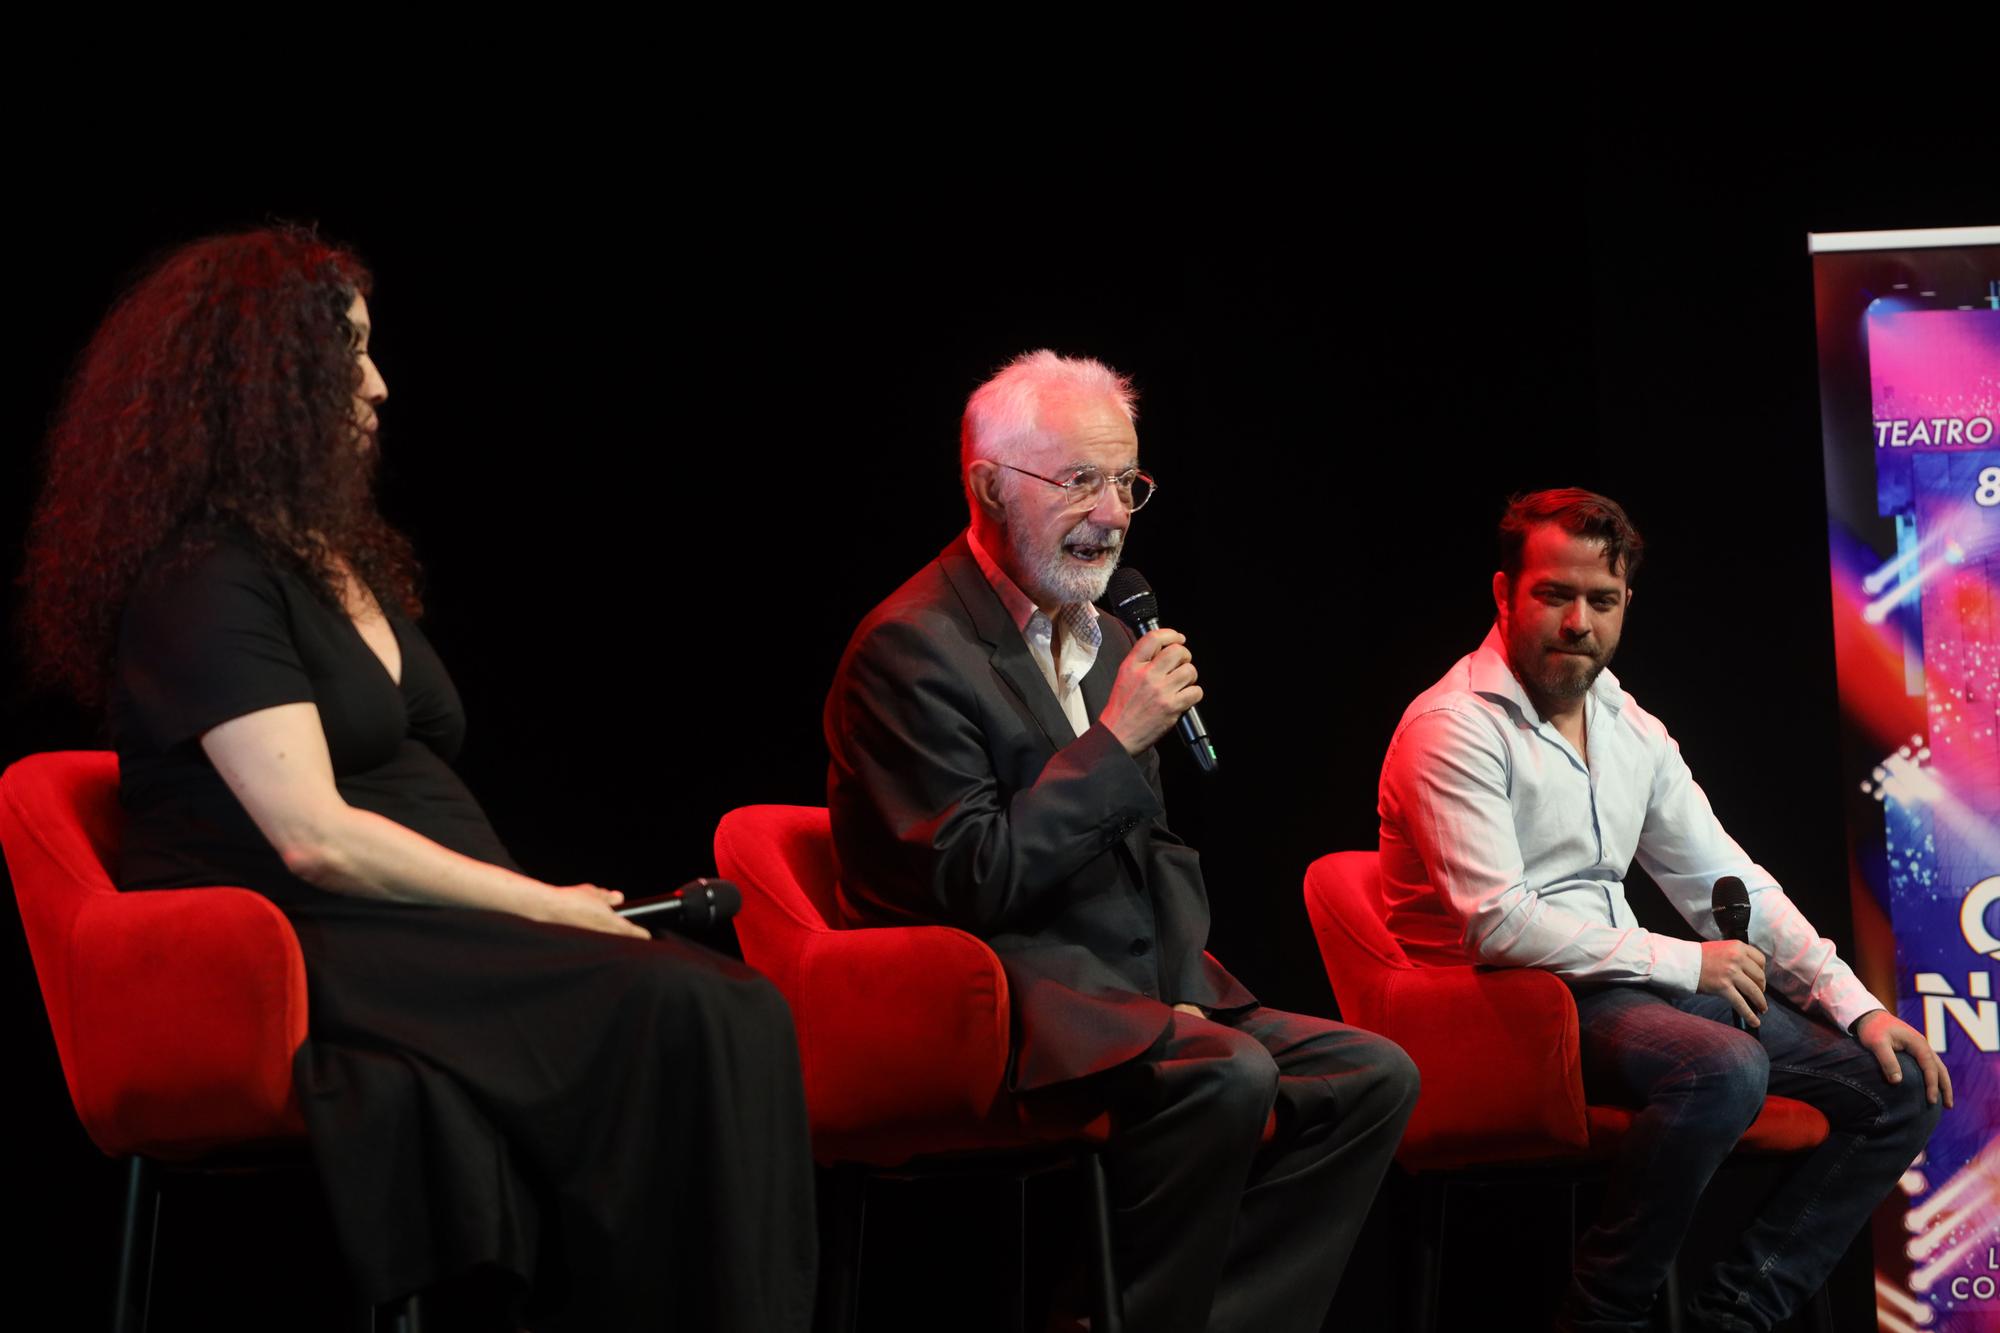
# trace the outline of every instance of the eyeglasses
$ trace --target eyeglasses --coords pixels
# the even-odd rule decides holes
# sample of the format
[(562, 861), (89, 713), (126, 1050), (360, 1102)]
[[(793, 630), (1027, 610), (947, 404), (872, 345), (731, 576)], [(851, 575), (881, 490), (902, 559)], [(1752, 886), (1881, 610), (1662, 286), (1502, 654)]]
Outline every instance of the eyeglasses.
[(1064, 490), (1070, 508), (1095, 508), (1107, 484), (1115, 486), (1129, 513), (1144, 507), (1157, 491), (1157, 484), (1151, 475), (1134, 467), (1110, 477), (1096, 466), (1087, 466), (1074, 470), (1066, 480), (1053, 479), (1006, 463), (996, 465)]

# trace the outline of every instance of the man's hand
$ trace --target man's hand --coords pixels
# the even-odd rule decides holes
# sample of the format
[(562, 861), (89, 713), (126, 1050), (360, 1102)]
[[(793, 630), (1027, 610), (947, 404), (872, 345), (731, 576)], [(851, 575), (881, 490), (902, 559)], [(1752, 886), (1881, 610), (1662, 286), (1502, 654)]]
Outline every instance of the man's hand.
[(1765, 993), (1765, 957), (1756, 947), (1737, 941), (1703, 941), (1698, 993), (1721, 995), (1726, 998), (1752, 1029), (1761, 1025), (1757, 1015), (1769, 1008)]
[(1121, 665), (1099, 720), (1117, 737), (1128, 753), (1136, 758), (1173, 727), (1180, 716), (1203, 698), (1183, 635), (1163, 626), (1139, 638)]
[(1877, 1058), (1886, 1081), (1900, 1084), (1902, 1075), (1897, 1052), (1904, 1051), (1910, 1054), (1923, 1072), (1927, 1103), (1937, 1104), (1941, 1095), (1945, 1109), (1953, 1107), (1953, 1091), (1948, 1071), (1920, 1032), (1883, 1008), (1865, 1014), (1855, 1022), (1853, 1031), (1857, 1040)]

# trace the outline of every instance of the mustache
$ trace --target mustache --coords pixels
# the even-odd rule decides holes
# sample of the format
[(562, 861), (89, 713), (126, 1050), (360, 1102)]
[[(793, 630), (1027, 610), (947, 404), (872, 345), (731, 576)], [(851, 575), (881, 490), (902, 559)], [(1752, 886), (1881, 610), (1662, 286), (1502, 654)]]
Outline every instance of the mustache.
[(1095, 524), (1086, 519), (1071, 529), (1062, 540), (1066, 544), (1089, 545), (1115, 550), (1122, 542), (1123, 532), (1119, 529)]

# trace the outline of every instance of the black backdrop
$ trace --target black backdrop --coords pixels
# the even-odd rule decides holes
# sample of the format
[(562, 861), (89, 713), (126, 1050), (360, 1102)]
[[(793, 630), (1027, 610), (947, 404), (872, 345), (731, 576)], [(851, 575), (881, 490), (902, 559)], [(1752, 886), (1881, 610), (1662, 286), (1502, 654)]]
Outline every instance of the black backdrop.
[[(1309, 107), (1254, 131), (1178, 116), (1063, 146), (803, 117), (788, 135), (560, 115), (475, 134), (468, 119), (367, 139), (320, 171), (253, 135), (191, 156), (185, 127), (141, 124), (92, 143), (88, 178), (51, 164), (18, 232), (0, 532), (16, 563), (40, 435), (70, 359), (125, 277), (165, 244), (270, 216), (316, 221), (375, 266), (375, 351), (392, 393), (384, 411), (385, 507), (415, 536), (427, 568), (428, 630), (456, 675), (473, 723), (462, 768), (522, 863), (547, 878), (650, 891), (710, 869), (715, 819), (739, 803), (823, 801), (822, 693), (852, 623), (960, 528), (955, 416), (966, 392), (999, 361), (1033, 345), (1098, 355), (1138, 380), (1143, 458), (1163, 484), (1127, 548), (1197, 652), (1224, 771), (1204, 782), (1177, 752), (1166, 769), (1173, 822), (1205, 852), (1217, 952), (1269, 1002), (1329, 1014), (1333, 1003), (1298, 899), (1301, 871), (1321, 851), (1372, 845), (1378, 757), (1404, 703), (1477, 642), (1490, 620), (1491, 523), (1511, 490), (1577, 483), (1624, 499), (1651, 549), (1617, 672), (1670, 725), (1724, 820), (1836, 940), (1848, 941), (1807, 230), (1990, 222), (1994, 196), (1964, 123), (1876, 127), (1815, 119), (1832, 96), (1801, 81), (1694, 119), (1650, 107), (1669, 87), (1542, 98), (1534, 110), (1468, 92), (1450, 134)], [(9, 1256), (19, 1273), (71, 1283), (92, 1323), (109, 1265), (117, 1184), (70, 1114), (17, 925), (8, 927), (4, 1015), (22, 1157), (14, 1187), (46, 1221)], [(99, 743), (93, 722), (8, 677), (1, 756)], [(1359, 1328), (1381, 1318), (1393, 1264), (1358, 1265), (1341, 1302)], [(1406, 1247), (1405, 1217), (1387, 1204), (1366, 1251), (1379, 1259)], [(1849, 1277), (1851, 1313), (1866, 1307), (1865, 1276)]]

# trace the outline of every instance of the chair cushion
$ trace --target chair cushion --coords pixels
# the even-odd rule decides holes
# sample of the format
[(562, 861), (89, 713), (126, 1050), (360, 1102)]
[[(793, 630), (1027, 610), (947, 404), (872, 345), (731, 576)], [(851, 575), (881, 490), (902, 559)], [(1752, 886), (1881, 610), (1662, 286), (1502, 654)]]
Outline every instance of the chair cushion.
[[(1831, 1127), (1823, 1114), (1808, 1103), (1775, 1095), (1768, 1097), (1761, 1112), (1737, 1144), (1737, 1153), (1787, 1153), (1813, 1148), (1825, 1140)], [(1591, 1104), (1587, 1109), (1590, 1137), (1588, 1156), (1601, 1157), (1615, 1154), (1630, 1129), (1635, 1112), (1630, 1108)]]
[[(1401, 1043), (1419, 1068), (1424, 1085), (1396, 1158), (1407, 1170), (1432, 1171), (1514, 1163), (1592, 1160), (1613, 1154), (1631, 1127), (1632, 1109), (1584, 1103), (1575, 1003), (1565, 984), (1551, 973), (1535, 969), (1413, 965), (1384, 924), (1377, 854), (1344, 851), (1320, 857), (1307, 871), (1304, 897), (1344, 1019)], [(1824, 1115), (1804, 1103), (1773, 1095), (1737, 1147), (1739, 1152), (1790, 1152), (1817, 1146), (1829, 1132)]]
[(1056, 1088), (1022, 1100), (1005, 1089), (1010, 1046), (1010, 1000), (1006, 975), (991, 948), (968, 932), (941, 925), (834, 928), (830, 824), (824, 807), (752, 806), (731, 811), (720, 821), (715, 840), (718, 867), (744, 891), (737, 932), (746, 961), (770, 977), (791, 1005), (800, 1046), (816, 1158), (892, 1168), (920, 1157), (984, 1153), (1066, 1143), (1102, 1144), (1112, 1132), (1112, 1120), (1095, 1089), (1075, 1099)]

